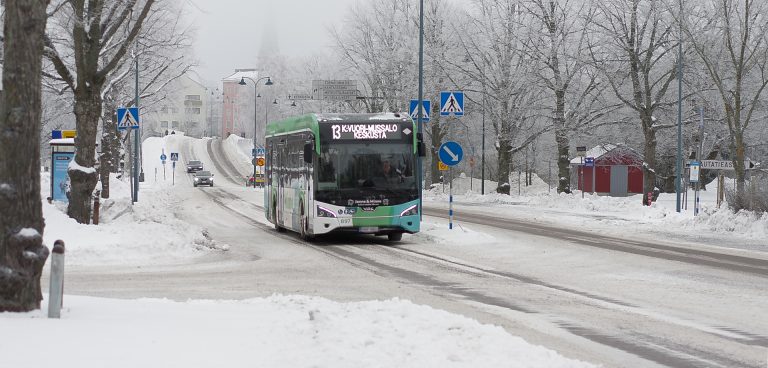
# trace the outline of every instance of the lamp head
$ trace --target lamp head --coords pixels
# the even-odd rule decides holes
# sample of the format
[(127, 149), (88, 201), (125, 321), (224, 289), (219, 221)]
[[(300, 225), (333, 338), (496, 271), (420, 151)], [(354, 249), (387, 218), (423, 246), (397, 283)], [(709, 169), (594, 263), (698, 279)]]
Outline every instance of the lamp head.
[(270, 77), (267, 77), (267, 82), (266, 80), (265, 85), (269, 86), (274, 84), (272, 83), (274, 82), (272, 82)]
[(237, 84), (242, 85), (246, 85), (246, 83), (243, 76), (242, 78), (241, 76), (241, 81)]
[(297, 106), (295, 102), (295, 100), (293, 100), (290, 106), (292, 107), (296, 107)]
[(273, 104), (278, 104), (277, 99), (274, 99)]

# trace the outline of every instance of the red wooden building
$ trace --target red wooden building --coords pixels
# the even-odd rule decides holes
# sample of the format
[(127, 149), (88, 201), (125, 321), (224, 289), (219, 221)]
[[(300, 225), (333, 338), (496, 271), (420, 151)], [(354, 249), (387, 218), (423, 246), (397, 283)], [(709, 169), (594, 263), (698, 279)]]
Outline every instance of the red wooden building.
[[(643, 159), (640, 154), (628, 147), (607, 144), (597, 146), (588, 151), (585, 157), (576, 157), (571, 159), (570, 164), (571, 183), (577, 183), (576, 189), (614, 196), (625, 196), (630, 194), (643, 193)], [(594, 158), (594, 167), (586, 166), (584, 161), (589, 157)]]

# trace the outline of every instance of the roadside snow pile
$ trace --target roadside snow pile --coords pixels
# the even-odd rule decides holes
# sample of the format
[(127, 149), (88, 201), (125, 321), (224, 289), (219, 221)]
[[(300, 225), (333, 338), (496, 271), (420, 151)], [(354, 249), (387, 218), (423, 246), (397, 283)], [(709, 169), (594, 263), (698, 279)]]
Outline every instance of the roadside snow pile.
[[(141, 201), (131, 205), (130, 184), (122, 181), (113, 176), (110, 181), (110, 199), (102, 200), (99, 225), (88, 225), (80, 224), (66, 215), (66, 204), (58, 202), (51, 204), (43, 201), (43, 213), (46, 225), (44, 233), (45, 244), (52, 245), (56, 239), (64, 239), (67, 249), (67, 264), (124, 264), (128, 263), (149, 264), (156, 262), (167, 263), (171, 260), (181, 260), (201, 255), (201, 251), (216, 250), (226, 250), (228, 246), (218, 244), (207, 236), (207, 232), (203, 229), (179, 220), (174, 214), (173, 209), (174, 205), (167, 191), (141, 190)], [(45, 173), (42, 177), (43, 198), (50, 178)]]
[[(233, 166), (237, 169), (238, 173), (246, 177), (252, 175), (253, 171), (253, 164), (251, 160), (251, 154), (253, 147), (252, 139), (245, 139), (233, 134), (224, 140), (222, 142), (222, 148), (225, 155)], [(258, 172), (262, 172), (262, 168), (258, 168)]]
[[(712, 238), (728, 238), (730, 244), (738, 245), (738, 239), (757, 241), (758, 245), (768, 246), (768, 215), (746, 211), (734, 212), (725, 205), (716, 209), (716, 185), (711, 185), (708, 191), (701, 191), (701, 210), (698, 216), (693, 215), (694, 192), (689, 190), (687, 210), (676, 213), (676, 195), (672, 193), (662, 193), (657, 201), (650, 207), (641, 205), (642, 194), (623, 197), (614, 197), (585, 193), (583, 199), (581, 192), (557, 194), (554, 187), (550, 193), (547, 183), (534, 175), (532, 187), (521, 187), (522, 195), (517, 195), (516, 182), (512, 185), (512, 195), (495, 193), (496, 182), (486, 181), (486, 195), (479, 195), (479, 180), (474, 179), (473, 190), (469, 190), (469, 177), (457, 177), (454, 181), (454, 205), (471, 206), (478, 211), (499, 215), (513, 216), (519, 220), (554, 223), (592, 231), (625, 234), (628, 230), (643, 233), (674, 234), (690, 237), (704, 236)], [(425, 193), (425, 201), (446, 205), (448, 201), (448, 189), (438, 185)], [(510, 179), (517, 179), (515, 174)]]
[[(278, 295), (241, 301), (192, 300), (183, 303), (157, 299), (122, 300), (66, 295), (61, 319), (47, 319), (45, 309), (26, 313), (0, 313), (4, 333), (0, 335), (0, 345), (4, 366), (15, 367), (77, 366), (81, 368), (122, 367), (325, 367), (331, 368), (386, 367), (480, 367), (571, 368), (594, 367), (588, 363), (564, 358), (554, 351), (528, 343), (497, 326), (486, 325), (459, 315), (398, 299), (344, 303), (339, 303), (318, 297)], [(39, 346), (28, 342), (35, 338), (47, 340), (46, 354), (39, 354)]]
[(224, 146), (228, 153), (233, 156), (232, 159), (250, 164), (251, 160), (251, 152), (253, 148), (253, 143), (252, 139), (246, 139), (233, 134), (223, 140)]
[[(518, 174), (510, 174), (509, 180), (510, 188), (510, 193), (517, 198), (502, 194), (496, 193), (498, 182), (489, 180), (485, 180), (485, 196), (490, 201), (494, 203), (519, 203), (520, 199), (517, 195), (519, 190), (521, 195), (527, 196), (547, 194), (549, 190), (549, 185), (536, 174), (532, 174), (531, 185), (525, 186), (525, 174), (518, 178)], [(483, 181), (477, 178), (468, 177), (463, 171), (453, 179), (453, 191), (454, 195), (464, 195), (468, 197), (472, 197), (484, 198), (480, 195)], [(447, 180), (445, 184), (439, 183), (433, 185), (426, 194), (431, 197), (447, 198), (451, 187)]]
[(726, 208), (713, 208), (705, 207), (699, 216), (687, 219), (693, 227), (698, 226), (705, 227), (714, 232), (725, 232), (737, 234), (754, 239), (761, 239), (765, 241), (764, 245), (768, 246), (768, 213), (757, 213), (749, 211), (740, 211), (735, 213)]
[(454, 223), (453, 229), (449, 229), (448, 224), (439, 224), (424, 221), (421, 224), (420, 232), (413, 235), (413, 238), (420, 239), (422, 243), (436, 245), (434, 244), (443, 245), (447, 244), (464, 246), (471, 245), (491, 243), (495, 241), (494, 237), (485, 233), (475, 231), (458, 223)]

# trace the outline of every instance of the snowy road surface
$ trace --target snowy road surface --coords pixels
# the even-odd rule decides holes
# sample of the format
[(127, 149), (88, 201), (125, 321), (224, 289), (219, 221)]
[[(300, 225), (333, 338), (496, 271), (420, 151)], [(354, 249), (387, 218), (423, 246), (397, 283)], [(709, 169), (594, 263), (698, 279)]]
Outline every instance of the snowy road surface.
[(176, 136), (173, 141), (181, 154), (180, 163), (199, 158), (215, 176), (215, 187), (193, 188), (189, 175), (177, 170), (171, 211), (179, 218), (206, 229), (212, 239), (230, 249), (184, 260), (146, 264), (75, 265), (67, 270), (67, 293), (115, 298), (240, 299), (269, 296), (274, 293), (318, 296), (341, 302), (396, 298), (405, 299), (498, 325), (534, 344), (543, 345), (568, 357), (613, 367), (765, 367), (768, 350), (768, 319), (764, 310), (768, 302), (768, 255), (709, 249), (705, 253), (688, 244), (660, 240), (664, 247), (649, 248), (649, 241), (586, 234), (545, 224), (526, 226), (525, 222), (505, 221), (480, 210), (457, 217), (459, 227), (449, 234), (442, 206), (430, 203), (425, 211), (424, 231), (395, 244), (370, 236), (335, 236), (307, 244), (291, 233), (278, 234), (264, 218), (262, 190), (244, 187), (250, 167), (220, 140), (198, 140)]

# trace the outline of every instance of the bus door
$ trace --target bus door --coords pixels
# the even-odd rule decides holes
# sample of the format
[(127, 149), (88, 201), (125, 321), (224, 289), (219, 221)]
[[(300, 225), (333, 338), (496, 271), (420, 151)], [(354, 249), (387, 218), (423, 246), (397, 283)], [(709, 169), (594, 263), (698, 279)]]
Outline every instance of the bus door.
[(285, 197), (284, 189), (286, 186), (288, 179), (287, 160), (288, 156), (286, 139), (281, 139), (277, 148), (277, 161), (279, 164), (279, 171), (277, 183), (277, 194), (276, 219), (276, 224), (284, 225), (283, 216), (284, 218), (284, 195)]
[(304, 179), (303, 188), (305, 191), (305, 212), (310, 220), (315, 217), (314, 204), (314, 195), (313, 197), (314, 184), (313, 180), (314, 174), (314, 160), (316, 159), (312, 153), (315, 151), (312, 138), (305, 140), (305, 145), (309, 145), (311, 152), (303, 152), (302, 156), (309, 155), (310, 162), (307, 162), (306, 157), (302, 157), (303, 170), (302, 170)]

